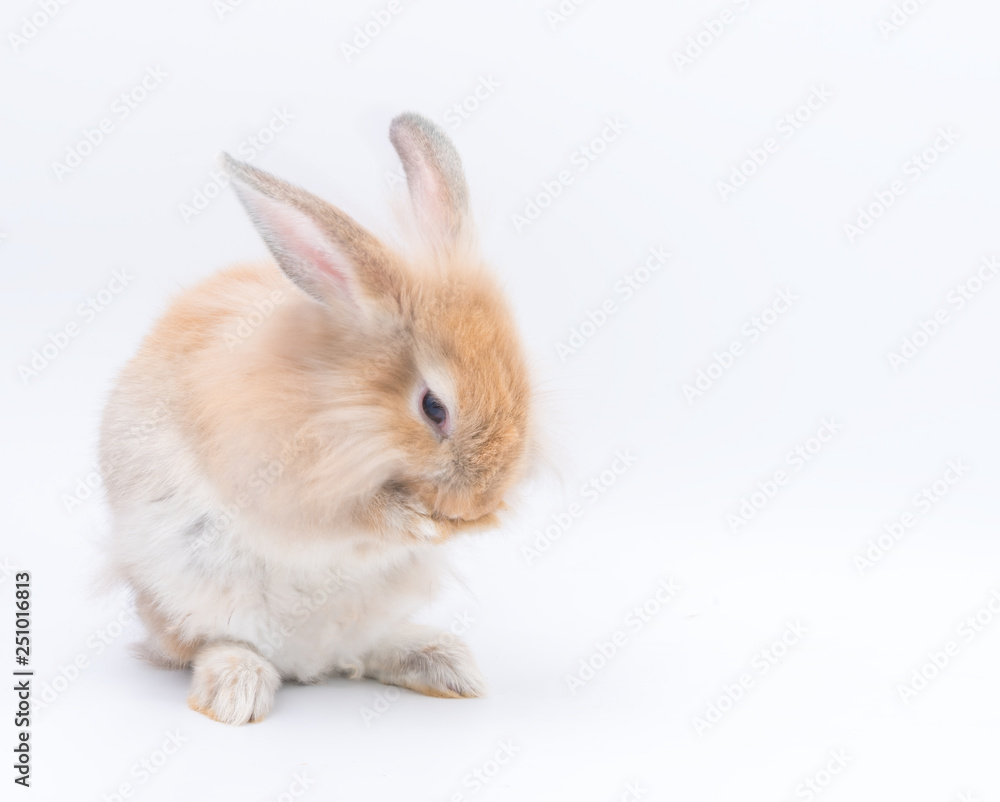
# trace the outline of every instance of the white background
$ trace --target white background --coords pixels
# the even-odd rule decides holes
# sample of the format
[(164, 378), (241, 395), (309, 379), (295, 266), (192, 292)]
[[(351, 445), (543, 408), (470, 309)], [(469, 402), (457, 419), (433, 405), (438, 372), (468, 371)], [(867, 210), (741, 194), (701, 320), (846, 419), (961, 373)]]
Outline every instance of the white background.
[[(292, 799), (296, 774), (310, 783), (301, 799), (621, 800), (692, 800), (808, 800), (813, 778), (824, 800), (1000, 800), (1000, 622), (987, 606), (1000, 584), (997, 339), (1000, 334), (1000, 281), (987, 282), (960, 310), (947, 297), (1000, 250), (1000, 55), (994, 2), (928, 0), (890, 32), (891, 2), (589, 1), (553, 26), (550, 3), (401, 2), (399, 13), (348, 61), (342, 48), (383, 4), (247, 0), (221, 18), (212, 3), (69, 2), (29, 40), (12, 42), (38, 3), (13, 0), (1, 12), (0, 307), (4, 461), (3, 607), (13, 607), (13, 570), (32, 571), (35, 696), (51, 700), (32, 717), (33, 785), (3, 798), (109, 800), (127, 782), (133, 799)], [(185, 222), (181, 210), (209, 180), (219, 150), (236, 151), (280, 109), (295, 117), (252, 162), (329, 198), (374, 230), (385, 230), (397, 159), (386, 137), (390, 118), (409, 108), (439, 121), (463, 156), (487, 255), (505, 280), (538, 373), (553, 466), (505, 529), (454, 546), (463, 581), (427, 612), (444, 627), (458, 614), (476, 619), (465, 635), (492, 687), (484, 700), (442, 701), (403, 691), (377, 719), (364, 720), (385, 687), (345, 680), (282, 689), (265, 723), (231, 729), (186, 708), (187, 675), (148, 668), (127, 651), (142, 635), (118, 596), (94, 597), (106, 517), (99, 491), (77, 503), (93, 470), (100, 410), (117, 373), (172, 295), (230, 262), (266, 253), (229, 190)], [(897, 371), (887, 357), (942, 307), (949, 321)], [(105, 116), (115, 127), (72, 173), (57, 177), (54, 167)], [(895, 180), (906, 191), (853, 243), (844, 229)], [(771, 136), (779, 146), (737, 192), (723, 198), (718, 185)], [(627, 301), (614, 286), (643, 265), (649, 247), (665, 247), (673, 256)], [(522, 231), (511, 220), (564, 169), (574, 180)], [(735, 340), (743, 354), (691, 403), (682, 391)], [(754, 343), (740, 331), (787, 287), (798, 298)], [(788, 480), (745, 525), (732, 526), (743, 500), (781, 469)], [(608, 298), (617, 310), (567, 359), (556, 350)], [(153, 66), (168, 75), (122, 120), (113, 104)], [(786, 457), (827, 419), (843, 427), (797, 471)], [(915, 523), (864, 571), (854, 559), (905, 513)], [(958, 651), (906, 704), (900, 688), (951, 640)], [(123, 268), (132, 279), (107, 307), (88, 321), (77, 310)], [(639, 629), (625, 621), (667, 578), (682, 589)], [(36, 377), (19, 369), (72, 322), (80, 331)], [(567, 681), (620, 629), (627, 640), (582, 688)], [(805, 102), (815, 86), (833, 95), (786, 139), (778, 121)], [(577, 154), (611, 119), (627, 126), (583, 172)], [(943, 477), (951, 460), (969, 468), (925, 513), (913, 497)], [(500, 85), (456, 128), (445, 115), (484, 79)], [(592, 502), (581, 487), (610, 468), (621, 449), (636, 461)], [(696, 724), (744, 673), (753, 683), (710, 728)], [(762, 674), (757, 667), (791, 622), (807, 631)], [(478, 791), (473, 771), (486, 770), (503, 742), (516, 754)], [(543, 529), (574, 503), (583, 510), (561, 537), (546, 541)], [(142, 772), (171, 732), (187, 740), (149, 776)], [(699, 32), (705, 47), (681, 68), (675, 58)], [(12, 652), (12, 611), (2, 615), (4, 649)], [(836, 750), (847, 764), (835, 777), (823, 773)], [(910, 160), (939, 142), (926, 172)], [(10, 723), (16, 698), (5, 692), (3, 718)], [(937, 132), (950, 126), (959, 139), (946, 147)], [(978, 631), (962, 623), (981, 610)]]

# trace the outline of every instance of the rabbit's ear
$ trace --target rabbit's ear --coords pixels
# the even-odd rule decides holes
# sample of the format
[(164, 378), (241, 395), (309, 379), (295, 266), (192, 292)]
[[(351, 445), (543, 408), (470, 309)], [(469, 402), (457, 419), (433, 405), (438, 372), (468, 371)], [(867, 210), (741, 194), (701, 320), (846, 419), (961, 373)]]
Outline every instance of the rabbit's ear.
[(444, 240), (446, 244), (452, 243), (465, 233), (468, 225), (468, 190), (460, 157), (450, 139), (436, 124), (413, 112), (407, 112), (396, 117), (390, 125), (390, 139), (402, 161), (412, 202), (418, 219), (427, 233)]
[(297, 187), (223, 153), (222, 161), (232, 180), (235, 191), (277, 262), (290, 279), (309, 295), (325, 304), (365, 309), (368, 301), (382, 302), (399, 300), (400, 278), (391, 253), (380, 241), (338, 208)]

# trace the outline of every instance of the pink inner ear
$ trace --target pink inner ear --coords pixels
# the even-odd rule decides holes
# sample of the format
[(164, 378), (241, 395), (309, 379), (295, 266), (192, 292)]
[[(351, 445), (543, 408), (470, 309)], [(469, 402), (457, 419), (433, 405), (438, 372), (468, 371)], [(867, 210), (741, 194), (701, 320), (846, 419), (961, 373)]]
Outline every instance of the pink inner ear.
[(413, 176), (410, 182), (412, 188), (417, 190), (411, 194), (417, 216), (437, 232), (447, 232), (451, 223), (448, 212), (449, 206), (445, 185), (439, 178), (437, 172), (431, 168), (423, 153), (410, 140), (408, 148), (413, 167)]
[(331, 292), (356, 302), (352, 268), (349, 261), (314, 220), (308, 215), (291, 206), (251, 190), (254, 216), (268, 243), (281, 254), (280, 261), (292, 279), (310, 294), (322, 297), (328, 296)]

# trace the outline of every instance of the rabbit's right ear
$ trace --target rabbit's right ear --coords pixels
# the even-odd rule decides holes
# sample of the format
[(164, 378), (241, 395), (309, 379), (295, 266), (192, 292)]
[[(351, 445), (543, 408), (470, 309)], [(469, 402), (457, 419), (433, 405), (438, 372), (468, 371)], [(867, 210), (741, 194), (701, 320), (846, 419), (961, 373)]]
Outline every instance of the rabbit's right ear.
[(309, 193), (270, 174), (222, 154), (222, 162), (232, 180), (235, 191), (280, 267), (294, 283), (315, 299), (327, 305), (367, 312), (373, 303), (380, 305), (399, 303), (400, 276), (391, 253), (378, 239), (336, 207)]
[(435, 123), (413, 112), (406, 112), (393, 119), (390, 126), (390, 139), (402, 162), (414, 211), (425, 232), (446, 246), (453, 244), (469, 231), (468, 189), (461, 160), (451, 140)]

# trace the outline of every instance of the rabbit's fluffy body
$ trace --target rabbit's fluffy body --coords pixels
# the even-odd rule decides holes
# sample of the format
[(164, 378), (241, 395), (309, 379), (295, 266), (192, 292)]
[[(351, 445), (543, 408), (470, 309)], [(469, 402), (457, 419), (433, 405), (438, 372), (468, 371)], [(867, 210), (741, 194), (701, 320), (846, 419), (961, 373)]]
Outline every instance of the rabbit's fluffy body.
[[(414, 203), (428, 235), (421, 257), (403, 257), (371, 236), (336, 208), (249, 166), (229, 162), (237, 191), (279, 263), (241, 266), (216, 275), (177, 298), (122, 374), (106, 408), (102, 430), (102, 470), (114, 518), (112, 552), (116, 574), (130, 586), (148, 633), (147, 655), (165, 666), (194, 668), (190, 706), (224, 722), (241, 723), (266, 716), (281, 680), (314, 681), (332, 673), (371, 677), (438, 696), (477, 696), (484, 682), (461, 641), (408, 621), (416, 609), (433, 598), (445, 567), (440, 543), (453, 533), (492, 524), (506, 494), (522, 476), (529, 456), (529, 389), (516, 330), (498, 287), (470, 244), (460, 161), (438, 128), (412, 114), (394, 121), (393, 141), (404, 162)], [(429, 388), (447, 409), (447, 419), (439, 423), (420, 412)]]
[[(311, 306), (273, 266), (224, 272), (178, 299), (121, 378), (106, 414), (105, 437), (119, 449), (104, 452), (109, 498), (116, 513), (116, 562), (135, 590), (141, 611), (171, 621), (166, 636), (150, 643), (151, 655), (166, 664), (185, 665), (199, 644), (221, 638), (244, 642), (263, 652), (285, 678), (311, 681), (330, 671), (355, 666), (388, 627), (433, 595), (441, 552), (431, 540), (377, 541), (344, 510), (329, 517), (321, 509), (343, 499), (356, 498), (372, 477), (335, 473), (339, 488), (304, 482), (298, 469), (309, 457), (309, 422), (299, 404), (306, 393), (281, 355), (310, 326)], [(228, 340), (255, 305), (271, 301), (275, 310), (243, 341)], [(373, 452), (366, 465), (374, 469), (391, 447), (374, 437), (364, 444)], [(327, 389), (339, 398), (330, 371), (321, 374)], [(242, 462), (227, 463), (236, 451), (246, 453)], [(185, 430), (199, 420), (206, 428), (194, 432)], [(206, 476), (205, 466), (214, 463), (221, 469)], [(241, 349), (236, 359), (227, 346)], [(321, 491), (313, 502), (308, 491)], [(257, 441), (256, 453), (245, 444)], [(213, 432), (212, 423), (226, 421)]]

